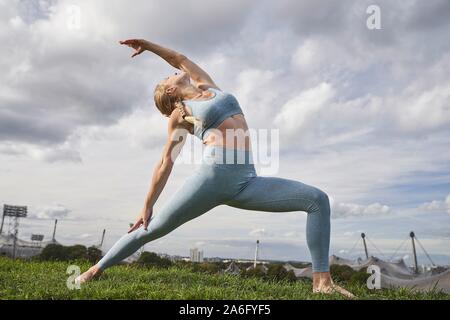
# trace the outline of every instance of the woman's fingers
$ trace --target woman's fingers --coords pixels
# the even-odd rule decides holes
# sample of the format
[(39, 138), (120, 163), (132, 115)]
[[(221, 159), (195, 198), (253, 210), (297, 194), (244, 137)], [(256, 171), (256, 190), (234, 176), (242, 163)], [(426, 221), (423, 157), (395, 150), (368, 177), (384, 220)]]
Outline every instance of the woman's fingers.
[(144, 50), (143, 51), (141, 47), (140, 47), (136, 50), (137, 51), (133, 53), (131, 57), (133, 58), (134, 57), (142, 53)]
[(143, 212), (143, 222), (144, 228), (147, 232), (147, 228), (149, 224), (153, 211), (153, 208), (144, 207)]
[(150, 221), (150, 219), (152, 215), (152, 209), (143, 209), (143, 211), (141, 212), (139, 217), (135, 224), (131, 226), (128, 232), (129, 233), (137, 229), (142, 225), (146, 231)]
[(128, 44), (126, 45), (130, 44), (133, 44), (137, 42), (139, 40), (135, 39), (126, 39), (128, 40), (119, 41), (120, 44)]
[(143, 221), (141, 217), (140, 219), (138, 219), (136, 223), (129, 229), (128, 233), (129, 233), (137, 229), (138, 228), (139, 228)]
[(135, 51), (131, 56), (132, 58), (140, 54), (145, 51), (143, 48), (143, 44), (142, 40), (138, 39), (129, 39), (127, 40), (119, 41), (120, 44), (129, 46), (130, 47), (134, 49), (135, 49)]
[(124, 41), (119, 41), (120, 44), (129, 46), (130, 47), (136, 49), (140, 47), (139, 43), (135, 40), (126, 40)]
[(147, 232), (147, 230), (150, 220), (150, 216), (146, 218), (145, 219), (143, 223), (144, 227), (144, 228)]

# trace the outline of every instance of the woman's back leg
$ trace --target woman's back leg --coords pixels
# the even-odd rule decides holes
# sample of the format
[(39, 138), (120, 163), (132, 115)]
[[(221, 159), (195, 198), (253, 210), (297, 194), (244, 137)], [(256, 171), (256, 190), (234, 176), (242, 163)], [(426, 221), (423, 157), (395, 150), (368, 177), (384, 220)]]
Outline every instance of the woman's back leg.
[(308, 213), (307, 218), (306, 235), (308, 247), (311, 254), (314, 272), (325, 272), (329, 271), (329, 261), (330, 223), (330, 206), (327, 194), (318, 188), (311, 186), (295, 180), (274, 177), (256, 176), (250, 180), (247, 186), (232, 199), (226, 202), (227, 205), (238, 208), (249, 210), (275, 212), (304, 211)]

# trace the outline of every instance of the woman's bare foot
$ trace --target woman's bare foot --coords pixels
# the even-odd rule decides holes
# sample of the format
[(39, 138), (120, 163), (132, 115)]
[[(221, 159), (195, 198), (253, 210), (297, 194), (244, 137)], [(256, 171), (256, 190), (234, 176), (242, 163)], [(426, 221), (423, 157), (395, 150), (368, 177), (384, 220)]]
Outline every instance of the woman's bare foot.
[(96, 279), (100, 276), (102, 272), (98, 267), (94, 266), (92, 266), (92, 267), (82, 274), (76, 278), (75, 279), (75, 284), (82, 284), (91, 280)]
[(329, 272), (317, 272), (313, 274), (313, 293), (324, 293), (326, 294), (339, 293), (349, 298), (355, 298), (355, 296), (351, 293), (345, 289), (335, 284), (334, 283)]

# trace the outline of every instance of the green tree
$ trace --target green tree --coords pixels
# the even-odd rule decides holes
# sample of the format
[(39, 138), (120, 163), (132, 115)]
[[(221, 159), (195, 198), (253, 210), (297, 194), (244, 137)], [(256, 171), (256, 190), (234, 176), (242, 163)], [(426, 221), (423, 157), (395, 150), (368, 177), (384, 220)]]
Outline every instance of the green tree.
[(363, 268), (358, 271), (354, 272), (354, 273), (350, 278), (350, 279), (349, 283), (353, 285), (355, 284), (362, 285), (366, 285), (367, 281), (367, 280), (370, 275), (371, 274), (367, 273), (366, 268)]
[(355, 272), (350, 266), (344, 265), (331, 265), (330, 268), (330, 272), (333, 278), (337, 281), (343, 281), (345, 282), (350, 280), (352, 276)]
[(241, 276), (248, 278), (249, 277), (266, 278), (266, 275), (263, 269), (259, 266), (255, 267), (257, 268), (249, 268), (248, 270), (244, 268), (244, 269), (241, 270)]
[(193, 263), (190, 269), (196, 272), (200, 272), (212, 274), (218, 273), (220, 269), (218, 264), (210, 262), (204, 262), (200, 263)]
[(286, 280), (292, 282), (297, 280), (295, 275), (293, 271), (292, 270), (288, 271), (280, 264), (270, 264), (268, 268), (266, 276), (268, 279), (275, 280)]
[(64, 246), (63, 246), (59, 244), (48, 244), (42, 251), (38, 257), (42, 260), (47, 260), (66, 261), (68, 258), (67, 251)]
[(83, 245), (72, 245), (74, 246), (70, 246), (66, 247), (68, 260), (72, 261), (75, 260), (87, 260), (88, 256), (87, 255), (87, 248)]
[(141, 254), (139, 258), (136, 262), (138, 265), (149, 266), (165, 268), (167, 268), (173, 265), (172, 261), (166, 258), (162, 258), (157, 255), (157, 254), (153, 252), (148, 252), (146, 251)]
[(102, 251), (96, 247), (94, 246), (90, 246), (92, 247), (88, 247), (87, 252), (87, 259), (92, 263), (97, 263), (102, 257)]

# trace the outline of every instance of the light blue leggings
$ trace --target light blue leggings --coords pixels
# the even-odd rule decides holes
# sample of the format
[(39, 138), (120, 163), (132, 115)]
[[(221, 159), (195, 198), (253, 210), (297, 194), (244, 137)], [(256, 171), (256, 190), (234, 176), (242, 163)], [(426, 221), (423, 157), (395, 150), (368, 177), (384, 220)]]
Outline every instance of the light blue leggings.
[(103, 270), (118, 263), (132, 254), (145, 244), (167, 234), (183, 224), (205, 213), (218, 205), (225, 205), (248, 210), (276, 212), (303, 211), (307, 212), (306, 237), (312, 260), (313, 272), (324, 272), (329, 271), (330, 213), (330, 206), (327, 194), (315, 187), (293, 180), (274, 177), (257, 176), (251, 151), (230, 149), (219, 146), (207, 145), (204, 149), (202, 163), (159, 211), (153, 213), (146, 232), (142, 227), (121, 237), (98, 263), (97, 267)]

